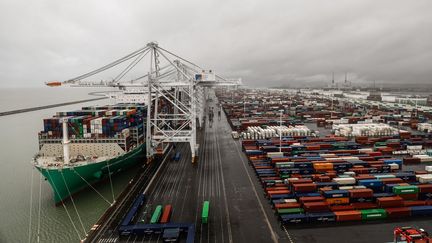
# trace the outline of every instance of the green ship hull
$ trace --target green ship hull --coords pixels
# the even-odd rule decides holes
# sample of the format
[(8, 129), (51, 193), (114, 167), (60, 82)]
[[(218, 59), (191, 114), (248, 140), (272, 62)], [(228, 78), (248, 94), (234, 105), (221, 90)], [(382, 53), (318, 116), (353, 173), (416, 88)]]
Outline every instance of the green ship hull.
[(89, 184), (93, 184), (105, 178), (109, 175), (109, 172), (113, 174), (125, 169), (136, 164), (145, 162), (145, 143), (135, 149), (118, 157), (108, 160), (95, 163), (90, 163), (85, 165), (61, 168), (58, 167), (52, 168), (41, 167), (35, 166), (49, 182), (53, 190), (55, 203), (58, 204), (67, 199), (73, 194), (89, 186)]

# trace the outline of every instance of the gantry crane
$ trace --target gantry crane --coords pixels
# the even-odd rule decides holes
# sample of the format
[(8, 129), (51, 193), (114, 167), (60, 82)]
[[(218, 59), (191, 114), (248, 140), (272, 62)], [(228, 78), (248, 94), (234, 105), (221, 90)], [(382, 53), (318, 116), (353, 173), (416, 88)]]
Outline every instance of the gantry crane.
[[(204, 70), (199, 66), (161, 47), (156, 42), (150, 42), (144, 47), (100, 68), (68, 80), (61, 82), (56, 81), (45, 83), (49, 86), (56, 86), (67, 85), (83, 87), (116, 87), (120, 89), (135, 89), (135, 93), (142, 94), (142, 100), (147, 104), (146, 135), (147, 157), (150, 161), (164, 143), (177, 142), (186, 142), (190, 144), (192, 159), (193, 163), (196, 158), (198, 147), (196, 137), (198, 128), (202, 126), (206, 99), (208, 95), (209, 88), (220, 86), (226, 86), (237, 87), (241, 85), (241, 79), (228, 79), (218, 76), (211, 70)], [(86, 79), (128, 61), (129, 63), (112, 81), (86, 81)], [(146, 62), (148, 68), (145, 73), (137, 78), (126, 81), (122, 79), (138, 64)]]

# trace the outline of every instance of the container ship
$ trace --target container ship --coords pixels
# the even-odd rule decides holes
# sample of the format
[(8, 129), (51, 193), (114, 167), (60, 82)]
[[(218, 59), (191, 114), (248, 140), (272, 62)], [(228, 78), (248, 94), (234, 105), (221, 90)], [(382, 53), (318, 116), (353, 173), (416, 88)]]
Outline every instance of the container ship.
[(49, 182), (53, 190), (55, 203), (58, 204), (67, 199), (73, 194), (126, 168), (145, 160), (145, 118), (147, 114), (147, 106), (143, 104), (130, 104), (122, 103), (113, 105), (84, 107), (80, 110), (64, 112), (58, 112), (52, 117), (43, 120), (44, 130), (38, 133), (39, 143), (39, 151), (33, 159), (32, 163)]

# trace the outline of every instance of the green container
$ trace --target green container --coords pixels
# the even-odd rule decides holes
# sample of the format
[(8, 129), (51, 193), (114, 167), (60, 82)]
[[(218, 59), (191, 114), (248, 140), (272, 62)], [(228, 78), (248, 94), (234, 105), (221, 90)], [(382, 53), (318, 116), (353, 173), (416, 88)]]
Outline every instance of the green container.
[(387, 212), (384, 210), (386, 209), (368, 209), (364, 210), (360, 210), (362, 218), (362, 220), (368, 220), (383, 219), (387, 218)]
[(280, 179), (285, 179), (290, 178), (290, 175), (288, 174), (284, 174), (280, 176), (282, 178)]
[(412, 185), (410, 186), (397, 186), (393, 187), (393, 193), (398, 194), (396, 195), (405, 194), (414, 194), (419, 192), (419, 190), (417, 186)]
[(378, 179), (393, 178), (397, 177), (394, 175), (389, 174), (385, 174), (383, 175), (375, 175), (375, 178)]
[(207, 224), (208, 220), (209, 210), (209, 201), (204, 201), (203, 205), (202, 214), (202, 222), (203, 224)]
[(385, 142), (376, 142), (374, 145), (374, 147), (382, 147), (380, 146), (384, 147), (387, 146), (387, 143)]
[(150, 223), (153, 224), (157, 224), (159, 222), (161, 214), (162, 214), (162, 205), (158, 205), (155, 210), (151, 218), (151, 219)]
[(277, 210), (278, 214), (295, 214), (302, 213), (305, 211), (301, 208), (282, 208), (284, 209), (279, 209)]

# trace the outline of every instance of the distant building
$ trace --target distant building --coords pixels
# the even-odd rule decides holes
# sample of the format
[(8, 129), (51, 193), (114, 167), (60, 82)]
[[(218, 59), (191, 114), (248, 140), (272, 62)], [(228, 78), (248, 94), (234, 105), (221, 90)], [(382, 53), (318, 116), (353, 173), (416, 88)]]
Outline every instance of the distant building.
[(376, 101), (382, 101), (382, 99), (381, 92), (377, 91), (370, 91), (370, 93), (368, 97), (367, 95), (367, 100)]
[(396, 97), (395, 102), (400, 104), (421, 105), (427, 105), (428, 101), (428, 98), (413, 98), (409, 97), (411, 98), (397, 98)]

